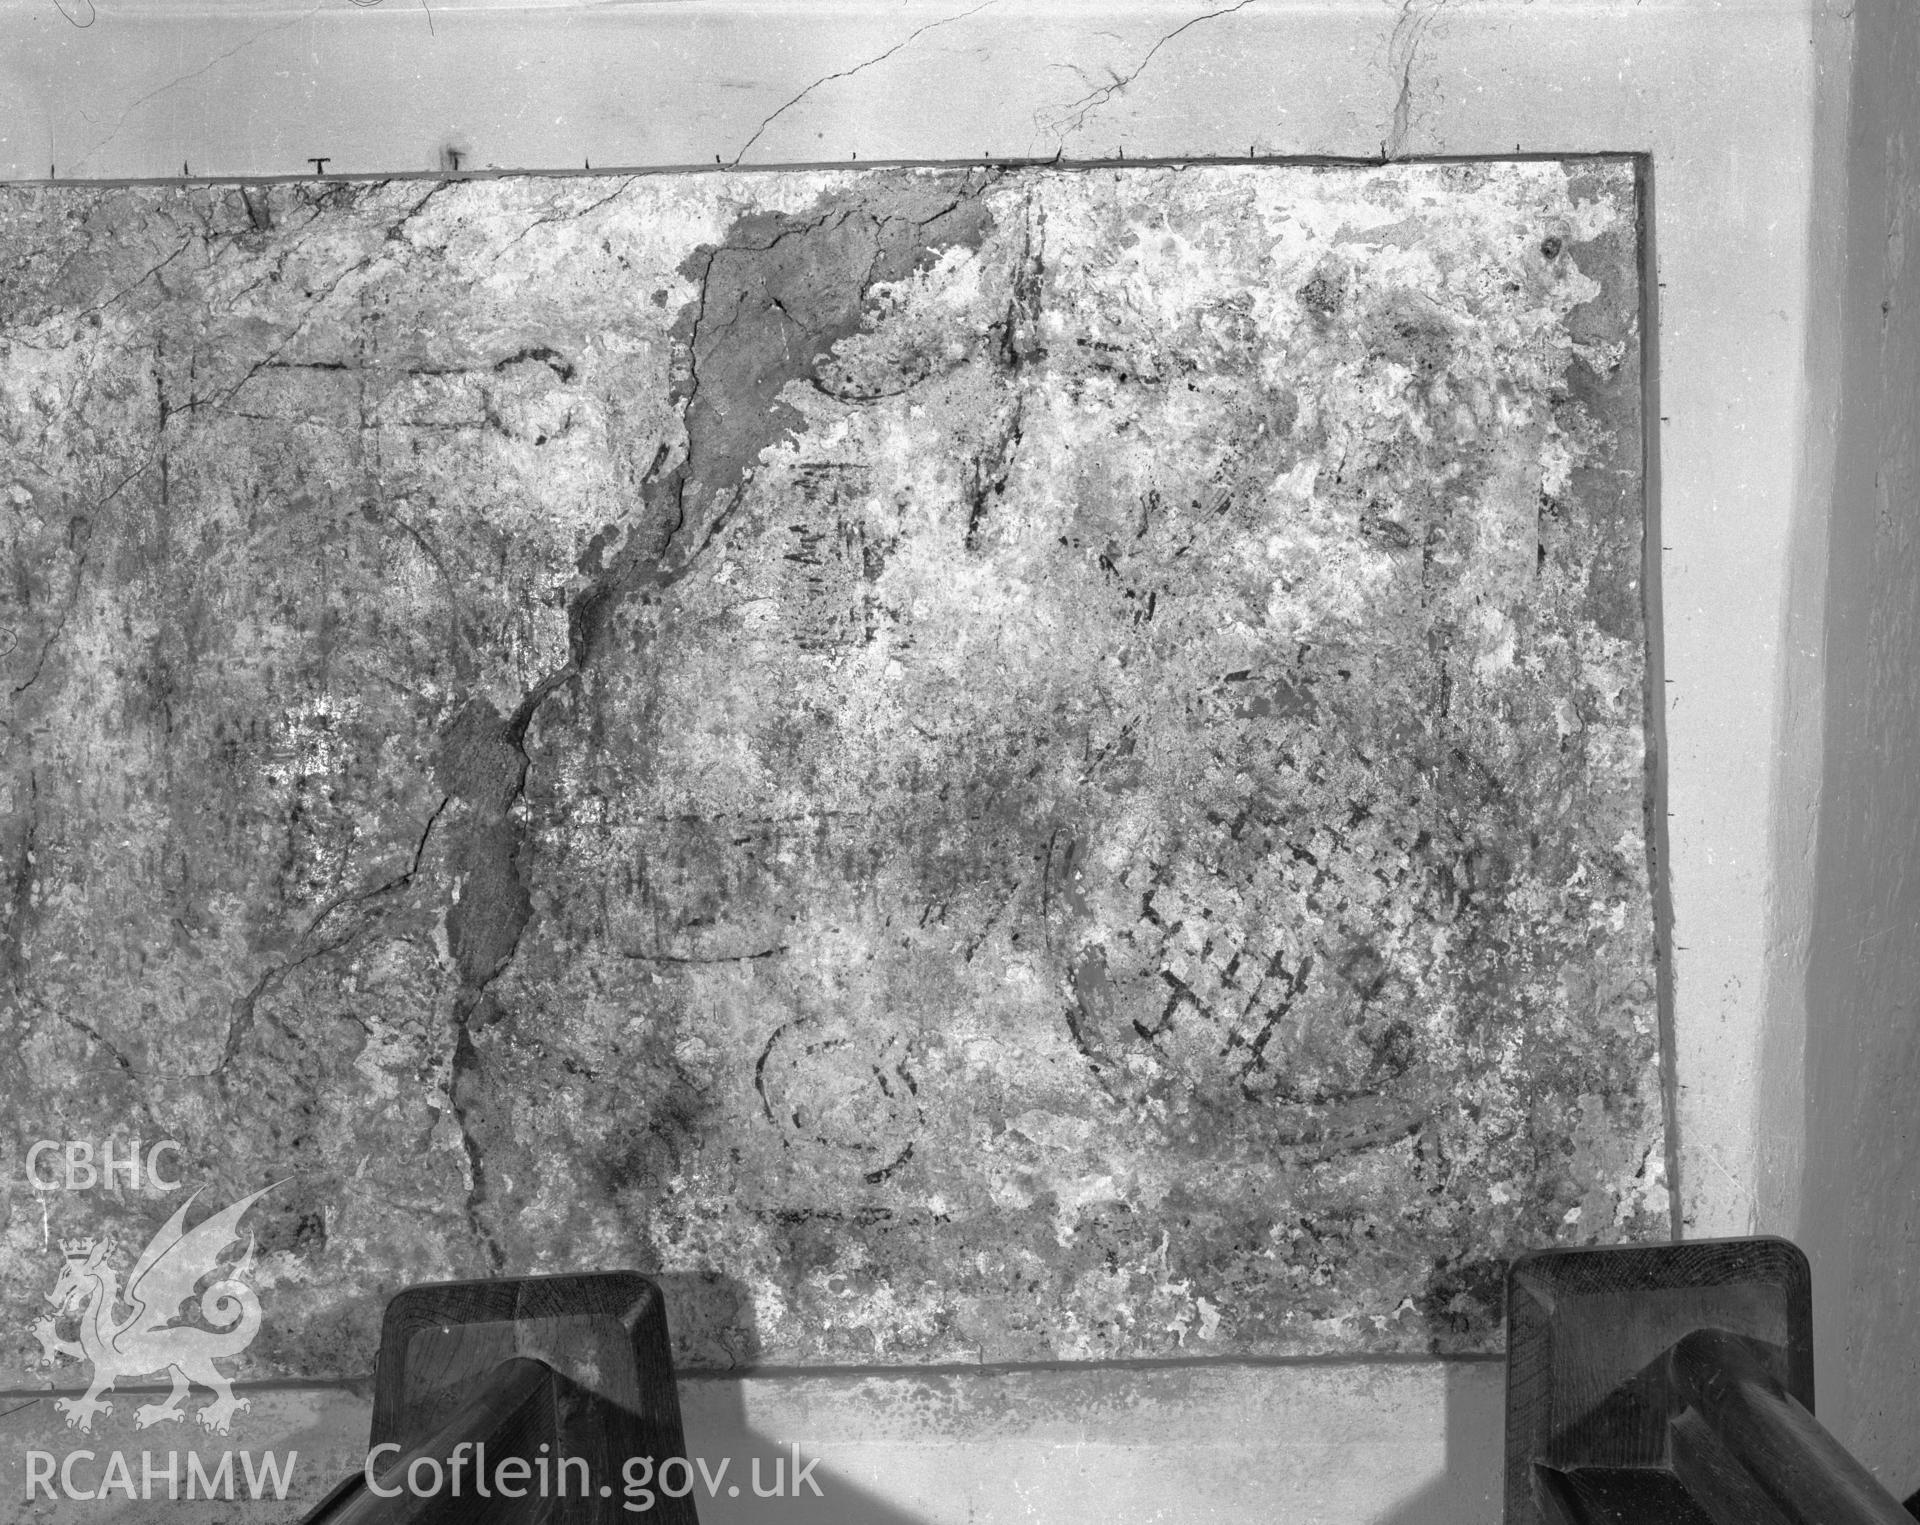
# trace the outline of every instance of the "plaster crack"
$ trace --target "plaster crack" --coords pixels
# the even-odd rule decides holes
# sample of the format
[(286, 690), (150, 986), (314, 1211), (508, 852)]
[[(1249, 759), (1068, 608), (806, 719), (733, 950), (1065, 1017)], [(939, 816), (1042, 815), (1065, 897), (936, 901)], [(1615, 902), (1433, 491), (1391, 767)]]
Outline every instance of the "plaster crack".
[(835, 80), (846, 78), (882, 62), (904, 49), (924, 33), (965, 19), (994, 4), (997, 0), (983, 0), (978, 4), (963, 12), (923, 24), (884, 52), (846, 69), (827, 74), (808, 85), (766, 117), (736, 154), (729, 167), (737, 167), (748, 152), (774, 121), (820, 87)]
[[(76, 515), (69, 525), (69, 544), (75, 548), (77, 555), (70, 577), (68, 590), (53, 628), (42, 642), (33, 669), (24, 681), (13, 688), (12, 695), (16, 699), (34, 686), (42, 675), (48, 656), (64, 632), (77, 603), (91, 539), (91, 523), (86, 516)], [(95, 505), (95, 512), (119, 492), (135, 476), (152, 464), (150, 460), (130, 474), (105, 498)]]
[[(30, 770), (26, 822), (19, 858), (11, 878), (11, 903), (6, 932), (9, 980), (13, 988), (16, 1007), (24, 1019), (26, 1006), (23, 978), (25, 924), (37, 880), (35, 847), (38, 835), (38, 801), (37, 770)], [(51, 1008), (59, 1019), (107, 1054), (131, 1082), (142, 1078), (128, 1055), (87, 1020), (58, 1002)], [(136, 1087), (136, 1103), (150, 1126), (156, 1126), (145, 1092)]]
[(117, 137), (133, 114), (143, 106), (168, 91), (208, 73), (222, 63), (269, 36), (312, 18), (323, 8), (317, 3), (275, 25), (262, 28), (211, 59), (200, 67), (182, 74), (140, 96), (125, 108), (105, 137), (95, 142), (87, 152), (69, 166), (69, 174), (75, 173)]
[(302, 942), (310, 941), (322, 925), (338, 911), (363, 904), (409, 885), (418, 873), (427, 845), (436, 825), (453, 797), (445, 794), (430, 814), (416, 842), (408, 867), (400, 873), (376, 884), (357, 890), (343, 892), (325, 905), (314, 917), (302, 935)]
[[(185, 411), (192, 411), (202, 406), (224, 407), (263, 370), (282, 368), (281, 357), (304, 333), (318, 312), (346, 280), (371, 268), (376, 261), (378, 251), (366, 253), (339, 272), (311, 297), (285, 336), (267, 355), (253, 364), (241, 378), (217, 398), (189, 398)], [(403, 213), (385, 233), (383, 244), (400, 241), (401, 232), (432, 198), (454, 182), (440, 181)], [(350, 369), (344, 362), (315, 362), (316, 369)]]
[(999, 359), (1012, 378), (1013, 400), (995, 447), (975, 458), (968, 495), (969, 514), (962, 541), (968, 551), (976, 550), (978, 533), (987, 516), (991, 501), (1002, 497), (1023, 435), (1025, 397), (1020, 378), (1029, 358), (1018, 337), (1023, 326), (1033, 331), (1039, 316), (1042, 262), (1034, 253), (1033, 199), (1029, 193), (1026, 202), (1021, 251), (1000, 325)]
[(92, 307), (81, 310), (75, 317), (82, 318), (101, 312), (114, 305), (155, 277), (195, 243), (196, 239), (190, 237), (170, 254), (152, 266), (136, 279)]
[(644, 952), (625, 949), (615, 949), (619, 956), (633, 961), (692, 966), (750, 962), (777, 957), (789, 951), (789, 945), (782, 943), (769, 948), (741, 954), (704, 956), (694, 956)]
[[(416, 202), (386, 231), (385, 242), (399, 241), (402, 231), (413, 218), (422, 210), (432, 198), (456, 182), (449, 180), (442, 180), (437, 182)], [(390, 182), (381, 182), (382, 189)]]
[(55, 1006), (55, 1013), (64, 1023), (85, 1036), (106, 1053), (129, 1078), (137, 1080), (140, 1076), (127, 1054), (83, 1018), (65, 1007)]
[(401, 873), (375, 885), (340, 895), (319, 910), (302, 934), (295, 948), (304, 949), (289, 961), (268, 968), (233, 1005), (221, 1058), (203, 1078), (216, 1077), (222, 1079), (256, 1024), (257, 1002), (276, 984), (307, 963), (352, 943), (366, 927), (358, 923), (342, 934), (314, 946), (313, 941), (321, 926), (340, 910), (378, 898), (410, 883), (418, 872), (428, 841), (452, 796), (443, 796), (428, 818), (418, 838), (408, 867)]
[(1399, 77), (1398, 90), (1381, 150), (1382, 160), (1398, 159), (1405, 154), (1411, 127), (1413, 108), (1413, 71), (1428, 30), (1451, 0), (1400, 0), (1400, 9), (1388, 45), (1389, 70)]
[(280, 357), (305, 331), (316, 312), (350, 276), (365, 271), (374, 261), (370, 253), (341, 271), (309, 302), (285, 337), (263, 358), (253, 364), (241, 378), (217, 398), (189, 398), (185, 411), (193, 411), (202, 406), (224, 407), (262, 371), (280, 367)]
[(565, 221), (576, 221), (586, 217), (624, 194), (633, 184), (638, 177), (629, 175), (623, 179), (615, 190), (577, 210), (543, 216), (535, 219), (504, 246), (509, 248), (519, 243), (538, 227)]
[(1196, 16), (1159, 38), (1131, 71), (1123, 75), (1109, 68), (1109, 83), (1097, 87), (1086, 95), (1062, 108), (1046, 129), (1059, 140), (1083, 127), (1087, 118), (1120, 94), (1142, 74), (1165, 46), (1193, 27), (1237, 12), (1252, 4), (1255, 0), (1237, 0), (1237, 3)]
[[(450, 649), (457, 672), (463, 663), (471, 665), (473, 659), (467, 633), (467, 612), (461, 590), (437, 548), (416, 525), (393, 509), (376, 502), (370, 505), (376, 518), (384, 517), (399, 527), (434, 568), (446, 589), (450, 627)], [(242, 413), (235, 416), (251, 416)]]
[(459, 1140), (465, 1161), (468, 1187), (464, 1207), (469, 1229), (487, 1257), (491, 1274), (498, 1275), (506, 1268), (507, 1257), (485, 1220), (483, 1210), (489, 1198), (488, 1172), (479, 1142), (468, 1123), (467, 1109), (460, 1097), (463, 1076), (479, 1071), (479, 1057), (464, 1021), (457, 1028), (454, 1051), (450, 1061), (447, 1097), (448, 1109), (459, 1131)]
[(1023, 435), (1025, 393), (1016, 390), (1012, 405), (996, 446), (991, 451), (984, 451), (972, 462), (972, 479), (967, 492), (969, 514), (963, 538), (964, 548), (970, 552), (976, 550), (979, 531), (986, 521), (991, 503), (1003, 496)]
[(229, 1068), (256, 1024), (257, 1002), (268, 990), (307, 963), (343, 947), (354, 939), (361, 929), (357, 927), (344, 936), (312, 948), (286, 963), (275, 965), (266, 970), (249, 990), (236, 1000), (229, 1018), (228, 1031), (221, 1057), (210, 1071), (194, 1078), (214, 1078), (225, 1084)]
[(28, 796), (20, 852), (11, 877), (9, 913), (6, 930), (9, 980), (18, 999), (22, 998), (25, 923), (30, 909), (35, 881), (36, 856), (34, 851), (38, 822), (37, 771), (28, 770)]

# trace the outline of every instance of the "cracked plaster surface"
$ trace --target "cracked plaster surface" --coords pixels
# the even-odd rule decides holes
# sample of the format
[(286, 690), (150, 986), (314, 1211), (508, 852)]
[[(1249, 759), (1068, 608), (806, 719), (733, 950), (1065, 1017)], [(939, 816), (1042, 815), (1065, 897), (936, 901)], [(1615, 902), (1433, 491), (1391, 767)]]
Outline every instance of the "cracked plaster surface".
[(419, 1279), (623, 1265), (670, 1273), (682, 1360), (934, 1360), (1489, 1348), (1505, 1257), (1522, 1246), (1660, 1234), (1665, 1214), (1646, 847), (1635, 187), (1626, 162), (1449, 166), (950, 170), (8, 191), (0, 227), (0, 430), (5, 436), (4, 1029), (10, 1048), (0, 1279), (9, 1308), (36, 1303), (70, 1234), (142, 1244), (175, 1202), (146, 1192), (34, 1193), (20, 1163), (35, 1138), (174, 1137), (211, 1203), (281, 1180), (253, 1217), (267, 1327), (245, 1358), (258, 1375), (365, 1371), (386, 1297)]

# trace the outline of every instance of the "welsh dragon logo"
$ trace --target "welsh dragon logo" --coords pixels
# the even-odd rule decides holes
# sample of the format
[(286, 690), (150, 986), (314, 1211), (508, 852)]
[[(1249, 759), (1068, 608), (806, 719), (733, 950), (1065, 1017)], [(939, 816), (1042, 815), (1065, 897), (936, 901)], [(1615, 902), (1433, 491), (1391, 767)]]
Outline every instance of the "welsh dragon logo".
[[(218, 1254), (237, 1239), (238, 1221), (271, 1185), (186, 1228), (186, 1213), (199, 1192), (186, 1199), (140, 1253), (121, 1293), (118, 1271), (107, 1262), (108, 1242), (88, 1239), (62, 1241), (64, 1265), (47, 1300), (57, 1312), (39, 1320), (34, 1330), (49, 1365), (61, 1357), (92, 1362), (92, 1382), (84, 1397), (55, 1400), (69, 1427), (91, 1432), (94, 1414), (112, 1412), (102, 1395), (122, 1378), (169, 1372), (173, 1386), (165, 1402), (141, 1404), (135, 1412), (136, 1429), (185, 1418), (183, 1405), (196, 1382), (217, 1395), (194, 1416), (212, 1433), (227, 1434), (232, 1415), (250, 1404), (234, 1396), (229, 1378), (215, 1365), (215, 1359), (239, 1354), (260, 1329), (261, 1309), (254, 1290), (236, 1278), (252, 1265), (253, 1242), (239, 1262), (222, 1268)], [(212, 1329), (174, 1324), (182, 1304), (215, 1271), (225, 1272), (200, 1294), (199, 1310)], [(79, 1304), (78, 1342), (59, 1338), (54, 1320)], [(123, 1298), (129, 1311), (123, 1318), (118, 1311)]]

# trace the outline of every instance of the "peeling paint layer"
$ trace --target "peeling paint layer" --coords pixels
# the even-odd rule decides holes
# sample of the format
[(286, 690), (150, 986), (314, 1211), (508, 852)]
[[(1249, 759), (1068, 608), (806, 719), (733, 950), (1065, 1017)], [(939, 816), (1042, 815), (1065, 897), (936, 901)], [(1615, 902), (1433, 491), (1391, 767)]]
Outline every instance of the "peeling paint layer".
[[(8, 1160), (0, 1266), (6, 1307), (37, 1305), (67, 1235), (143, 1242), (176, 1202), (143, 1192), (36, 1193), (21, 1164), (35, 1138), (176, 1137), (211, 1203), (286, 1178), (253, 1212), (267, 1327), (246, 1356), (256, 1374), (366, 1370), (385, 1297), (422, 1278), (626, 1265), (669, 1273), (689, 1364), (1489, 1348), (1505, 1258), (1523, 1246), (1659, 1235), (1666, 1214), (1646, 851), (1636, 188), (1618, 160), (1464, 166), (935, 171), (5, 192), (0, 229), (0, 511), (6, 539), (4, 825)], [(23, 1323), (0, 1344), (23, 1374), (34, 1352)]]

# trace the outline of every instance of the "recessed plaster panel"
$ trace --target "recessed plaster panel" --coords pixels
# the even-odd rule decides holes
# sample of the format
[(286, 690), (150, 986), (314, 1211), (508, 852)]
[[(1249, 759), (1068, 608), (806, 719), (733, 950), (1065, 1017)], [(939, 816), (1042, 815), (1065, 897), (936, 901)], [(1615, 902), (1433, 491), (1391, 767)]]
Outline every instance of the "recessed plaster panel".
[[(244, 1359), (262, 1373), (365, 1371), (384, 1297), (418, 1279), (623, 1263), (681, 1273), (675, 1335), (689, 1364), (1484, 1349), (1498, 1342), (1500, 1273), (1513, 1247), (1664, 1233), (1646, 813), (1637, 194), (1631, 160), (1333, 169), (1245, 165), (9, 190), (4, 224), (9, 676), (15, 1137), (182, 1139), (184, 1176), (222, 1202), (265, 1185), (248, 1268), (276, 1311)], [(71, 1235), (143, 1244), (177, 1201), (151, 1192), (33, 1196), (12, 1169), (3, 1278), (13, 1307), (37, 1298)]]

